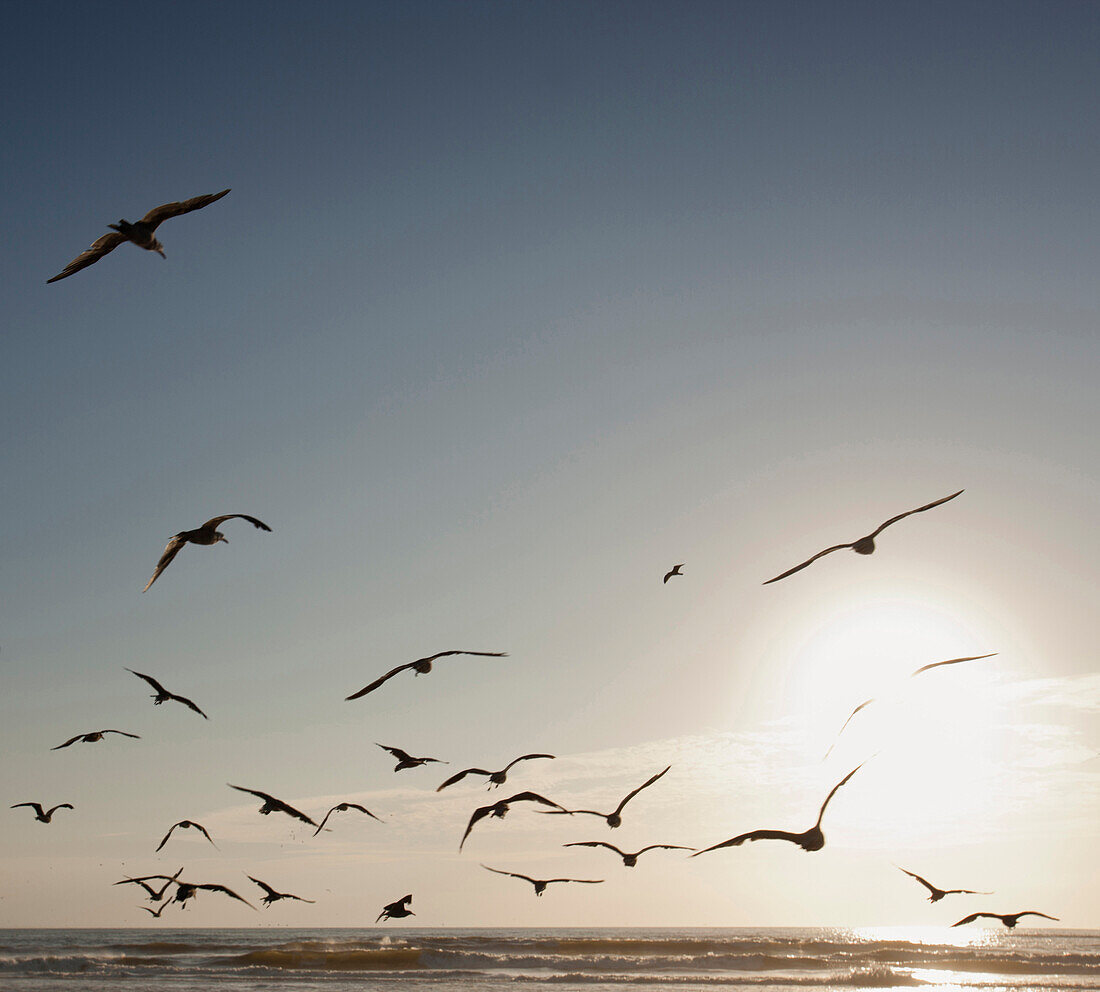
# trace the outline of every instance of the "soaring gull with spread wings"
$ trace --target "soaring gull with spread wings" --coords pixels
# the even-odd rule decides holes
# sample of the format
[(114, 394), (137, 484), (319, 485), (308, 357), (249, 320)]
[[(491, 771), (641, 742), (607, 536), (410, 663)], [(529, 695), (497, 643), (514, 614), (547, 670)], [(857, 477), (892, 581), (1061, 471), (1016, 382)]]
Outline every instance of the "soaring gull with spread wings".
[(533, 885), (536, 896), (541, 896), (549, 884), (572, 882), (587, 884), (602, 884), (603, 880), (590, 880), (567, 878), (537, 879), (520, 873), (510, 872), (497, 869), (482, 864), (483, 868), (492, 872), (527, 881)]
[(671, 766), (667, 766), (663, 771), (654, 775), (648, 780), (625, 796), (614, 810), (610, 813), (605, 813), (584, 809), (573, 810), (569, 809), (542, 811), (547, 815), (562, 814), (590, 814), (605, 819), (609, 827), (616, 828), (620, 826), (622, 821), (621, 816), (623, 810), (627, 803), (642, 791), (654, 783), (669, 771)]
[(542, 753), (533, 753), (520, 756), (510, 762), (501, 770), (492, 772), (479, 768), (467, 768), (455, 774), (442, 783), (436, 790), (438, 792), (451, 785), (456, 783), (469, 774), (487, 775), (489, 784), (486, 788), (495, 788), (502, 784), (506, 781), (507, 772), (520, 761), (543, 758), (548, 759), (555, 759), (554, 755)]
[(613, 844), (601, 841), (588, 841), (567, 843), (562, 846), (567, 847), (572, 847), (576, 846), (597, 848), (602, 847), (614, 852), (622, 858), (625, 867), (636, 867), (638, 858), (645, 852), (656, 849), (672, 849), (695, 850), (683, 845), (659, 844), (651, 844), (633, 853), (625, 852)]
[(1012, 914), (999, 914), (984, 912), (973, 913), (951, 925), (955, 927), (967, 924), (979, 918), (990, 918), (1000, 920), (1007, 928), (1011, 929), (1015, 927), (1021, 917), (1028, 915), (1034, 915), (1056, 921), (1060, 919), (1037, 911), (1023, 911)]
[(126, 670), (147, 682), (155, 690), (155, 695), (151, 697), (154, 701), (154, 705), (159, 705), (167, 701), (177, 701), (207, 719), (207, 715), (190, 699), (173, 693), (165, 689), (159, 681), (148, 675), (126, 668)]
[(899, 868), (902, 872), (916, 880), (929, 891), (929, 902), (934, 903), (942, 899), (949, 894), (993, 894), (990, 892), (980, 892), (976, 890), (956, 889), (941, 889), (935, 886), (922, 877), (899, 866), (894, 866)]
[(526, 791), (489, 805), (476, 809), (471, 816), (459, 846), (460, 852), (474, 825), (485, 817), (503, 818), (509, 810), (511, 804), (521, 802), (535, 802), (543, 805), (555, 807), (558, 811), (564, 811), (560, 805), (533, 792)]
[(281, 893), (271, 887), (266, 883), (254, 877), (249, 875), (249, 879), (264, 890), (265, 894), (261, 901), (265, 905), (269, 906), (275, 902), (284, 899), (291, 899), (308, 903), (315, 903), (315, 900), (305, 899), (296, 895), (288, 893)]
[(171, 827), (155, 850), (158, 852), (165, 846), (172, 834), (177, 828), (184, 829), (193, 828), (197, 830), (218, 850), (217, 846), (213, 841), (206, 828), (196, 822), (187, 820), (183, 820), (176, 823)]
[(333, 812), (344, 812), (353, 809), (379, 821), (384, 822), (365, 807), (359, 804), (347, 802), (343, 802), (333, 807), (328, 811), (315, 832), (314, 836), (318, 835), (324, 827)]
[(346, 701), (357, 699), (377, 689), (388, 680), (403, 671), (413, 668), (415, 676), (431, 673), (433, 662), (440, 658), (458, 655), (489, 657), (507, 657), (507, 652), (490, 652), (455, 650), (448, 650), (412, 662), (399, 665), (356, 692), (346, 697)]
[(62, 803), (54, 806), (45, 811), (38, 802), (22, 802), (13, 805), (9, 808), (13, 809), (21, 807), (32, 807), (35, 811), (35, 815), (34, 819), (43, 823), (50, 823), (53, 815), (58, 809), (65, 808), (72, 810), (74, 807), (68, 803)]
[(83, 742), (92, 743), (101, 741), (105, 734), (113, 733), (132, 738), (140, 739), (139, 735), (112, 729), (106, 729), (101, 731), (79, 734), (71, 738), (64, 743), (50, 749), (55, 750), (68, 747), (78, 741)]
[(249, 793), (265, 801), (259, 810), (260, 814), (267, 815), (273, 812), (282, 812), (290, 816), (315, 827), (319, 826), (314, 820), (300, 811), (280, 800), (264, 792), (237, 786), (227, 783), (230, 787), (243, 792)]
[(148, 589), (187, 543), (209, 546), (222, 542), (229, 543), (223, 534), (216, 528), (227, 520), (237, 518), (247, 520), (257, 528), (270, 533), (272, 528), (256, 518), (245, 514), (228, 514), (209, 519), (197, 529), (180, 532), (170, 538), (153, 574), (142, 592)]

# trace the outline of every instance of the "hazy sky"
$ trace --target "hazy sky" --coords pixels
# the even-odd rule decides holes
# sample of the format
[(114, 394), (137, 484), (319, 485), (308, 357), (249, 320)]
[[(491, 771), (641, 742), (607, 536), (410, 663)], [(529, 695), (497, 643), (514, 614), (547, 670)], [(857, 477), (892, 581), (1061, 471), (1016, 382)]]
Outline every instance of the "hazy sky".
[[(209, 893), (170, 923), (362, 926), (408, 891), (420, 925), (942, 925), (974, 910), (1041, 909), (1069, 927), (1100, 927), (1095, 840), (1100, 804), (1100, 674), (1096, 661), (1098, 336), (1100, 11), (1094, 3), (632, 3), (22, 4), (6, 10), (3, 57), (7, 263), (0, 274), (5, 329), (0, 365), (5, 527), (0, 642), (0, 926), (152, 925), (122, 874), (174, 873), (256, 896), (246, 873), (316, 901), (253, 912)], [(459, 856), (461, 830), (488, 793), (476, 780), (434, 793), (447, 774), (472, 764), (494, 769), (528, 750), (560, 757), (516, 767), (500, 795), (531, 788), (565, 804), (605, 809), (666, 764), (672, 771), (631, 803), (615, 832), (592, 817), (541, 817), (525, 809), (478, 825)], [(561, 847), (580, 840), (707, 846), (756, 827), (807, 829), (833, 783), (868, 758), (827, 810), (822, 852), (763, 842), (696, 857), (657, 851), (630, 872), (605, 851)], [(228, 186), (227, 198), (161, 228), (167, 261), (128, 245), (60, 284), (44, 282), (119, 218)], [(186, 548), (149, 592), (140, 594), (170, 534), (232, 511), (260, 516), (273, 534), (230, 520), (227, 545)], [(872, 558), (840, 552), (773, 586), (763, 580), (898, 513), (961, 489), (959, 499), (887, 530)], [(320, 838), (226, 788), (227, 781), (270, 792), (317, 816), (339, 801), (364, 802), (385, 824), (344, 813)], [(509, 652), (508, 659), (454, 658), (351, 703), (343, 698), (392, 666), (449, 648)], [(546, 892), (485, 872), (480, 866), (608, 881)], [(931, 905), (897, 864), (945, 886), (997, 891)], [(209, 722), (173, 703), (155, 708), (131, 667), (205, 708)], [(376, 741), (451, 762), (397, 774)], [(206, 824), (221, 850), (186, 832), (153, 853), (168, 826), (186, 817)], [(50, 751), (73, 734), (110, 727), (142, 735)], [(73, 802), (47, 827), (9, 804)], [(905, 678), (926, 662), (991, 652), (997, 657)], [(831, 754), (822, 758), (852, 707), (872, 695)]]

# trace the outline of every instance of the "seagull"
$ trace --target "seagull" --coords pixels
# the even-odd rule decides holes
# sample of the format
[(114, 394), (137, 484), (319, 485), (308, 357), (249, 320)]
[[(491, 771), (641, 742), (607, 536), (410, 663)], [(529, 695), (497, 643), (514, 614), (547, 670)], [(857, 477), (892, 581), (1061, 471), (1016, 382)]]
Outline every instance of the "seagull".
[(264, 792), (237, 786), (227, 783), (230, 787), (243, 792), (249, 793), (265, 801), (259, 810), (260, 814), (267, 815), (273, 812), (282, 812), (317, 828), (316, 822), (304, 813)]
[(154, 678), (148, 675), (126, 668), (125, 670), (129, 671), (145, 681), (155, 690), (154, 701), (154, 706), (170, 700), (180, 702), (198, 714), (208, 719), (207, 715), (190, 699), (172, 693), (167, 690)]
[(606, 814), (591, 810), (575, 810), (561, 809), (557, 811), (539, 811), (551, 815), (564, 813), (569, 815), (583, 813), (597, 816), (605, 819), (610, 828), (618, 828), (621, 824), (621, 813), (626, 804), (639, 793), (662, 777), (672, 766), (668, 766), (663, 771), (653, 776), (640, 786), (628, 794), (619, 804), (613, 812)]
[(1022, 916), (1035, 915), (1059, 922), (1059, 919), (1037, 911), (1023, 911), (1015, 914), (998, 914), (983, 912), (974, 913), (960, 920), (951, 927), (955, 927), (967, 924), (981, 917), (986, 917), (1000, 920), (1007, 928), (1011, 929), (1015, 927)]
[(501, 770), (492, 772), (479, 768), (468, 768), (452, 776), (442, 783), (436, 790), (438, 792), (459, 781), (468, 774), (476, 774), (488, 776), (489, 784), (486, 788), (494, 788), (506, 782), (506, 773), (516, 764), (521, 761), (540, 758), (555, 759), (554, 755), (542, 753), (534, 753), (520, 756), (509, 763)]
[(176, 881), (177, 890), (173, 901), (183, 904), (188, 900), (196, 896), (198, 891), (203, 890), (221, 892), (247, 905), (255, 911), (256, 907), (227, 887), (216, 883), (188, 883)]
[(861, 555), (871, 555), (875, 549), (875, 538), (887, 527), (910, 515), (928, 510), (951, 500), (961, 494), (965, 490), (960, 490), (952, 494), (913, 510), (907, 511), (891, 518), (886, 521), (870, 534), (853, 542), (835, 545), (817, 553), (802, 563), (768, 580), (763, 584), (769, 584), (785, 578), (805, 568), (818, 559), (835, 551), (846, 549), (850, 549)]
[(416, 675), (431, 673), (433, 662), (439, 658), (457, 655), (462, 655), (492, 657), (507, 657), (507, 652), (492, 652), (449, 650), (405, 664), (400, 665), (348, 697), (344, 701), (350, 701), (361, 697), (375, 690), (388, 680), (404, 670), (413, 669)]
[(820, 826), (825, 809), (838, 790), (862, 767), (862, 763), (844, 777), (830, 792), (821, 806), (816, 824), (803, 833), (793, 833), (779, 830), (761, 829), (745, 833), (697, 852), (690, 857), (695, 857), (703, 853), (730, 846), (739, 846), (746, 841), (753, 841), (767, 839), (783, 840), (796, 844), (809, 853), (824, 848), (825, 838)]
[(221, 542), (229, 542), (216, 528), (227, 520), (237, 518), (244, 519), (263, 531), (271, 532), (271, 528), (257, 518), (244, 514), (227, 514), (210, 519), (194, 530), (179, 532), (169, 540), (152, 576), (142, 591), (145, 592), (157, 579), (186, 543), (191, 543), (208, 546)]
[(683, 845), (655, 844), (649, 845), (633, 853), (624, 852), (614, 845), (603, 841), (589, 841), (587, 842), (575, 842), (564, 844), (564, 847), (580, 846), (589, 847), (603, 847), (615, 852), (622, 858), (625, 867), (632, 868), (636, 866), (638, 857), (647, 851), (655, 849), (673, 849), (696, 850)]
[(353, 809), (365, 814), (381, 822), (385, 822), (378, 817), (363, 806), (359, 804), (344, 802), (333, 807), (328, 811), (315, 832), (314, 836), (317, 836), (325, 826), (329, 817), (334, 812), (344, 812)]
[(102, 740), (105, 734), (113, 733), (118, 734), (132, 738), (139, 739), (139, 735), (117, 730), (109, 729), (99, 731), (76, 735), (64, 743), (50, 749), (55, 750), (65, 748), (73, 744), (78, 741), (82, 742), (93, 743)]
[(171, 827), (162, 840), (156, 849), (158, 853), (166, 844), (175, 829), (179, 828), (183, 829), (194, 828), (201, 832), (212, 845), (218, 850), (217, 846), (213, 841), (206, 829), (200, 824), (196, 822), (187, 820), (183, 820), (178, 822)]
[(508, 798), (475, 810), (471, 817), (459, 846), (460, 852), (473, 827), (478, 821), (487, 816), (502, 818), (507, 814), (510, 804), (525, 801), (535, 802), (552, 807), (564, 812), (563, 808), (558, 804), (530, 791), (526, 791), (514, 795)]
[(139, 906), (138, 908), (150, 913), (154, 918), (159, 918), (167, 907), (171, 904), (172, 900), (164, 900), (158, 909), (154, 910), (146, 906)]
[(909, 677), (913, 677), (929, 670), (943, 666), (952, 665), (975, 660), (979, 660), (990, 657), (996, 656), (997, 653), (992, 653), (979, 656), (975, 656), (956, 658), (925, 665), (917, 669)]
[(413, 896), (409, 894), (396, 901), (386, 905), (376, 919), (376, 923), (384, 919), (397, 918), (402, 918), (416, 914), (408, 909), (408, 904), (411, 903)]
[(993, 894), (990, 892), (979, 892), (975, 890), (957, 889), (942, 890), (936, 887), (922, 877), (899, 866), (894, 865), (904, 873), (915, 879), (929, 891), (929, 902), (934, 903), (940, 900), (949, 894)]
[[(113, 885), (126, 884), (139, 884), (149, 895), (149, 901), (154, 902), (161, 901), (170, 885), (177, 880), (183, 870), (183, 866), (172, 876), (156, 875), (137, 877), (126, 877)], [(164, 880), (166, 884), (158, 890), (146, 883), (154, 879)]]
[(406, 752), (399, 748), (390, 747), (376, 742), (377, 746), (385, 750), (399, 760), (393, 771), (397, 772), (404, 769), (416, 767), (428, 762), (441, 763), (449, 763), (443, 760), (429, 757), (413, 757)]
[(664, 575), (663, 584), (667, 584), (670, 578), (676, 576), (681, 576), (684, 574), (680, 571), (685, 563), (681, 563), (673, 566), (673, 568)]
[(42, 806), (36, 802), (23, 802), (10, 806), (11, 809), (22, 807), (32, 807), (35, 811), (35, 820), (47, 824), (51, 822), (52, 816), (58, 809), (65, 808), (72, 810), (74, 807), (68, 803), (64, 803), (56, 805), (49, 809), (44, 811)]
[(602, 884), (603, 880), (590, 880), (566, 878), (540, 879), (535, 879), (523, 874), (499, 870), (482, 864), (483, 868), (492, 872), (525, 880), (534, 885), (535, 895), (541, 897), (546, 888), (550, 884), (558, 882), (574, 882), (588, 884)]
[(74, 259), (57, 275), (46, 281), (52, 283), (67, 277), (93, 264), (124, 242), (129, 241), (144, 249), (156, 252), (165, 258), (163, 246), (154, 236), (157, 227), (166, 220), (204, 207), (218, 200), (230, 192), (228, 188), (218, 193), (202, 195), (183, 201), (166, 203), (149, 211), (140, 221), (132, 224), (123, 219), (117, 224), (106, 225), (115, 233), (103, 235)]
[(288, 898), (308, 903), (315, 903), (315, 900), (310, 900), (291, 894), (278, 892), (262, 881), (254, 877), (249, 875), (248, 878), (260, 887), (265, 890), (265, 895), (261, 900), (263, 904), (268, 906), (277, 901)]

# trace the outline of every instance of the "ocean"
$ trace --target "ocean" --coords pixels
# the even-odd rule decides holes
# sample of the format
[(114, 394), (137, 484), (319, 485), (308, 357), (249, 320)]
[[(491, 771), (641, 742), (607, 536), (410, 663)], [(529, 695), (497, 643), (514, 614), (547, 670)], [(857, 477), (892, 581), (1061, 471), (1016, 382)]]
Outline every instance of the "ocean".
[(1100, 932), (1045, 929), (801, 929), (432, 929), (382, 927), (354, 929), (51, 929), (0, 930), (0, 990), (36, 992), (65, 989), (141, 992), (186, 992), (192, 990), (305, 992), (309, 990), (498, 992), (509, 983), (591, 992), (598, 987), (628, 988), (634, 992), (728, 988), (760, 991), (801, 989), (857, 989), (996, 990), (1100, 989)]

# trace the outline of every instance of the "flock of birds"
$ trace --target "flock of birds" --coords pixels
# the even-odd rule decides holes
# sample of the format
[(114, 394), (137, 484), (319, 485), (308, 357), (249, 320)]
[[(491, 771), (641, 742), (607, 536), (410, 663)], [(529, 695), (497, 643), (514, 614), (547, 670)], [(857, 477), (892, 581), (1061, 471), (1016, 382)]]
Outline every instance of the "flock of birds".
[[(209, 206), (231, 191), (226, 190), (156, 207), (134, 224), (121, 220), (47, 282), (57, 282), (95, 263), (126, 241), (164, 256), (163, 247), (154, 234), (165, 220)], [(628, 868), (635, 868), (642, 854), (658, 850), (684, 850), (693, 857), (759, 840), (785, 841), (812, 853), (826, 846), (821, 824), (826, 810), (841, 788), (864, 766), (861, 762), (833, 787), (820, 807), (816, 822), (802, 833), (769, 828), (751, 830), (699, 850), (682, 844), (652, 843), (630, 853), (605, 840), (573, 841), (562, 846), (609, 850)], [(457, 848), (461, 852), (475, 826), (484, 819), (504, 818), (513, 806), (532, 803), (542, 815), (598, 817), (612, 830), (621, 825), (625, 807), (641, 792), (657, 784), (671, 769), (669, 765), (632, 790), (610, 812), (568, 807), (532, 791), (522, 791), (473, 810)], [(182, 867), (172, 875), (154, 874), (120, 879), (115, 885), (139, 885), (158, 908), (139, 907), (159, 919), (169, 904), (182, 907), (202, 891), (220, 893), (255, 909), (253, 904), (224, 884), (184, 881)], [(172, 535), (142, 593), (152, 586), (187, 543), (209, 547), (229, 540), (217, 529), (228, 520), (244, 519), (263, 532), (272, 532), (267, 523), (245, 513), (215, 516), (196, 528)], [(326, 830), (331, 815), (353, 811), (383, 823), (381, 818), (361, 804), (345, 801), (332, 806), (319, 821), (267, 792), (227, 783), (230, 788), (262, 799), (259, 814), (281, 813), (314, 828), (313, 837)], [(875, 541), (885, 529), (907, 517), (938, 507), (960, 496), (961, 490), (888, 519), (866, 536), (827, 548), (763, 583), (770, 584), (788, 578), (835, 551), (848, 549), (865, 556), (875, 552)], [(449, 650), (399, 665), (345, 698), (351, 702), (374, 692), (406, 669), (416, 676), (430, 673), (437, 659), (459, 655), (498, 658), (508, 656), (503, 652)], [(435, 789), (437, 793), (475, 775), (484, 777), (490, 790), (505, 784), (509, 772), (521, 762), (555, 759), (555, 754), (527, 753), (517, 757), (497, 771), (472, 766), (450, 776)], [(485, 871), (530, 883), (538, 897), (552, 884), (602, 884), (605, 880), (567, 877), (539, 878), (482, 864)], [(126, 668), (154, 689), (154, 705), (175, 701), (208, 720), (207, 714), (192, 700), (167, 690), (155, 677)], [(955, 894), (988, 895), (992, 893), (960, 888), (940, 888), (914, 872), (895, 866), (926, 889), (931, 904)], [(1013, 929), (1021, 917), (1034, 915), (1057, 921), (1045, 913), (1030, 910), (1007, 914), (974, 912), (952, 924), (959, 927), (984, 917), (997, 920)], [(444, 761), (433, 757), (415, 757), (399, 747), (376, 744), (396, 759), (395, 772)], [(260, 898), (265, 907), (286, 899), (309, 903), (315, 901), (282, 891), (251, 875), (245, 876), (263, 892)], [(173, 823), (155, 849), (160, 853), (177, 831), (195, 830), (217, 849), (214, 839), (201, 823), (187, 819)], [(51, 750), (65, 749), (76, 743), (97, 743), (110, 733), (136, 739), (138, 735), (115, 728), (77, 734)], [(412, 893), (383, 906), (375, 922), (412, 916)], [(58, 810), (75, 808), (66, 802), (47, 809), (37, 802), (19, 802), (10, 808), (33, 808), (36, 821), (49, 825)], [(917, 668), (912, 677), (935, 668), (994, 657), (988, 654), (936, 662)], [(873, 697), (857, 705), (840, 729), (839, 736), (855, 716), (875, 701)], [(683, 575), (684, 563), (675, 564), (663, 577), (663, 584)]]

